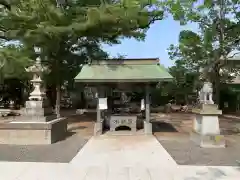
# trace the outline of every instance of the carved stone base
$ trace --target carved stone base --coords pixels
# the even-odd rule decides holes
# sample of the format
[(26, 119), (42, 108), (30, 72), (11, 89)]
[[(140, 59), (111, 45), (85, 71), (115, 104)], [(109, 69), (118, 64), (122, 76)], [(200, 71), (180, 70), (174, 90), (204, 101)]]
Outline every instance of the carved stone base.
[(47, 100), (43, 100), (45, 101), (26, 101), (25, 108), (24, 116), (25, 115), (31, 116), (32, 115), (37, 116), (35, 115), (40, 116), (46, 116), (52, 114), (52, 109), (49, 105)]
[(196, 115), (193, 121), (193, 130), (198, 133), (203, 135), (214, 134), (220, 134), (219, 120), (218, 116), (214, 115), (208, 115), (196, 114)]
[(21, 116), (17, 117), (16, 121), (37, 122), (46, 122), (50, 121), (54, 119), (56, 119), (56, 115), (52, 113), (52, 108), (48, 106), (48, 101), (46, 100), (42, 100), (44, 101), (26, 101), (25, 109), (24, 107), (22, 110)]
[(223, 113), (222, 112), (221, 110), (218, 110), (218, 106), (214, 104), (202, 104), (198, 107), (200, 108), (193, 109), (193, 111), (196, 115), (193, 121), (193, 132), (191, 135), (191, 139), (201, 147), (206, 147), (210, 148), (219, 147), (225, 147), (225, 142), (224, 138), (220, 133), (219, 120), (218, 116)]
[(144, 121), (144, 132), (147, 136), (148, 135), (152, 134), (152, 123)]
[(222, 111), (217, 108), (219, 107), (215, 104), (199, 104), (198, 107), (193, 109), (192, 112), (198, 114), (213, 115), (218, 115), (222, 114)]
[(67, 134), (67, 122), (66, 118), (60, 118), (47, 122), (41, 122), (37, 123), (31, 122), (14, 122), (1, 123), (0, 126), (0, 144), (7, 144), (26, 145), (36, 145), (51, 144), (56, 142), (65, 138)]
[(110, 131), (115, 131), (117, 127), (124, 126), (128, 127), (130, 128), (132, 132), (136, 132), (137, 128), (137, 116), (129, 116), (125, 115), (121, 116), (122, 115), (118, 115), (114, 116), (110, 116)]
[(194, 132), (192, 132), (191, 135), (191, 140), (201, 147), (204, 148), (225, 148), (225, 139), (223, 135), (202, 135), (198, 133)]

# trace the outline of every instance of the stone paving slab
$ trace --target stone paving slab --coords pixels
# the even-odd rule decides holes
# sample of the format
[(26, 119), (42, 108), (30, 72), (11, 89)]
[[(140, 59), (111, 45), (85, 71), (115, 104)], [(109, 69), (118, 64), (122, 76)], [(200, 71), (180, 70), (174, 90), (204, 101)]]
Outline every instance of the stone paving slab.
[[(1, 176), (1, 179), (6, 180), (52, 180), (56, 179), (61, 180), (70, 180), (68, 179), (75, 180), (157, 180), (161, 179), (166, 180), (173, 180), (174, 176), (173, 169), (169, 168), (161, 168), (155, 167), (157, 168), (133, 167), (123, 167), (119, 168), (113, 167), (108, 167), (108, 168), (97, 166), (84, 167), (80, 168), (69, 164), (59, 163), (60, 164), (54, 163), (32, 163), (25, 167), (17, 174), (11, 177), (9, 176)], [(10, 168), (9, 171), (14, 172)]]
[(107, 168), (103, 166), (79, 167), (65, 163), (10, 163), (0, 163), (1, 173), (1, 180), (52, 180), (56, 179), (61, 180), (122, 180), (161, 180), (159, 179), (168, 180), (239, 180), (240, 174), (239, 168), (235, 167), (229, 167), (213, 166), (209, 167), (203, 166), (181, 166), (169, 168), (159, 167), (152, 168), (140, 167), (142, 166), (134, 167), (123, 167), (119, 168), (115, 167), (109, 167)]
[(22, 173), (26, 171), (29, 166), (30, 168), (30, 164), (32, 163), (28, 163), (12, 162), (0, 162), (0, 179), (3, 180), (11, 180), (15, 179), (21, 175)]
[(239, 180), (240, 178), (240, 169), (239, 167), (219, 166), (208, 166), (210, 167), (204, 166), (179, 166), (177, 170), (177, 172), (174, 178), (174, 180)]
[(119, 167), (125, 167), (144, 166), (149, 168), (162, 167), (169, 167), (176, 166), (176, 163), (173, 159), (156, 139), (154, 136), (150, 135), (124, 136), (119, 136), (103, 135), (101, 136), (92, 137), (88, 142), (81, 150), (73, 159), (70, 163), (71, 164), (79, 166), (96, 166)]
[(161, 180), (159, 179), (168, 180), (239, 180), (240, 174), (240, 169), (237, 167), (211, 166), (212, 167), (200, 166), (181, 166), (169, 168), (163, 167), (148, 168), (140, 166), (128, 167), (113, 167), (97, 166), (79, 167), (66, 163), (12, 163), (14, 162), (6, 163), (0, 163), (1, 173), (1, 180), (52, 180), (56, 179), (61, 180), (123, 180)]
[(10, 180), (56, 180), (54, 179), (61, 180), (84, 180), (84, 179), (86, 176), (86, 169), (80, 168), (82, 169), (76, 168), (78, 167), (73, 167), (66, 163), (32, 163), (25, 171), (16, 178)]

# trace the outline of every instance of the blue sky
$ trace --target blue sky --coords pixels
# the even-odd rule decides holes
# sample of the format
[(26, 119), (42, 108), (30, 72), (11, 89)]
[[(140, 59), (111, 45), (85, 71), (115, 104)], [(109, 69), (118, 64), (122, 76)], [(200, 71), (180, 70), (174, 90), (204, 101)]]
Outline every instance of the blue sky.
[(150, 29), (148, 30), (147, 35), (145, 41), (141, 42), (137, 41), (133, 39), (124, 39), (121, 44), (112, 46), (104, 45), (103, 46), (103, 47), (110, 55), (115, 57), (119, 54), (122, 55), (126, 55), (126, 58), (154, 58), (156, 57), (160, 59), (160, 63), (167, 67), (171, 66), (175, 62), (172, 62), (169, 58), (167, 51), (168, 47), (172, 44), (177, 44), (178, 42), (178, 38), (180, 31), (186, 29), (190, 30), (197, 31), (197, 25), (195, 24), (189, 24), (185, 26), (180, 26), (179, 22), (175, 21), (170, 17), (167, 18), (161, 21), (155, 23), (151, 25)]

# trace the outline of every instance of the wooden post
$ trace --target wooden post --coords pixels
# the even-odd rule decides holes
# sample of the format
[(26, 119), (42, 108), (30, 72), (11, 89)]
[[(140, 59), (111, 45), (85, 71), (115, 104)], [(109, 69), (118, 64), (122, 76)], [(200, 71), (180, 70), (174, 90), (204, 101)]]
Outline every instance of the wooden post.
[(147, 135), (152, 134), (152, 123), (150, 121), (150, 89), (148, 84), (146, 84), (145, 91), (146, 95), (145, 100), (146, 105), (145, 103), (145, 115), (146, 117), (145, 116), (144, 127), (144, 133)]
[(96, 96), (97, 104), (96, 109), (97, 107), (96, 111), (97, 109), (97, 122), (101, 122), (101, 110), (99, 108), (99, 89), (97, 89)]
[(149, 123), (150, 121), (150, 92), (149, 85), (146, 85), (145, 90), (145, 112), (146, 122)]
[(100, 94), (99, 90), (98, 88), (96, 93), (97, 105), (97, 109), (96, 107), (97, 113), (97, 121), (94, 126), (94, 135), (100, 135), (102, 134), (102, 130), (103, 126), (102, 128), (101, 114), (101, 110), (99, 108), (99, 100), (100, 96), (99, 98)]

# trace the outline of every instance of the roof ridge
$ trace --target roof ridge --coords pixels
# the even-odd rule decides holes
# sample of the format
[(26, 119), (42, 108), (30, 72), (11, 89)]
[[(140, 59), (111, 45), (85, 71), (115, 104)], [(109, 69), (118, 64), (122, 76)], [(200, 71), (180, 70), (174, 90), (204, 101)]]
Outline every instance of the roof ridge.
[(157, 58), (144, 58), (140, 59), (116, 59), (100, 60), (93, 60), (91, 64), (92, 65), (144, 65), (155, 64), (159, 64), (160, 62), (161, 61)]

